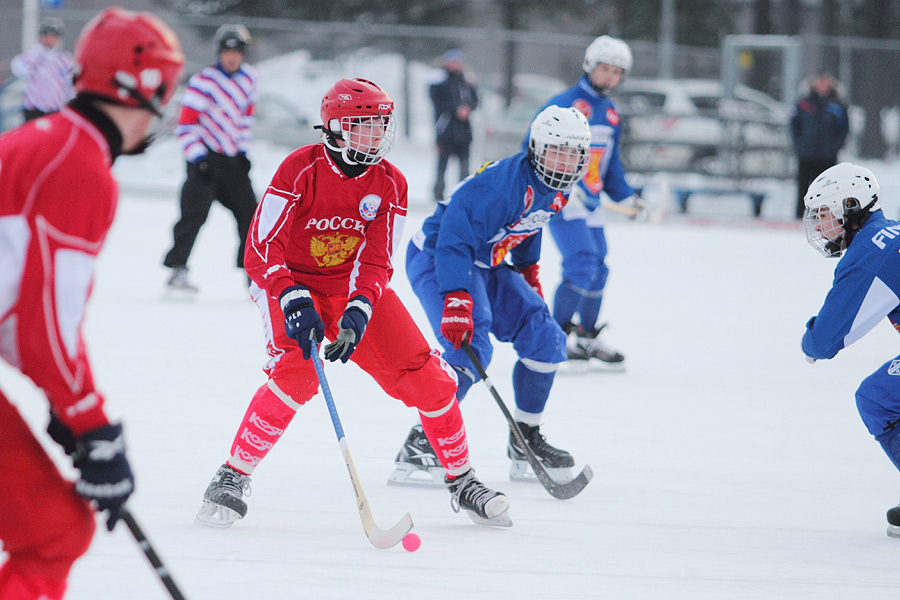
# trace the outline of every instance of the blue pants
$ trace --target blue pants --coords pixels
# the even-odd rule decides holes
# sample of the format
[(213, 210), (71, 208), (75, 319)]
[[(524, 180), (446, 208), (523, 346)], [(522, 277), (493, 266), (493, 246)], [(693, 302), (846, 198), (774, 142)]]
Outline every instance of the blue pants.
[(857, 408), (864, 423), (869, 431), (881, 445), (894, 465), (900, 470), (900, 355), (884, 364), (862, 382), (856, 393)]
[[(493, 334), (500, 342), (511, 342), (520, 359), (514, 371), (515, 406), (526, 412), (540, 415), (548, 398), (556, 365), (566, 360), (565, 335), (551, 315), (545, 302), (528, 284), (520, 274), (506, 267), (487, 269), (474, 267), (468, 290), (473, 299), (473, 335), (470, 345), (486, 370), (492, 358), (492, 347), (489, 334)], [(458, 398), (463, 398), (469, 387), (480, 378), (464, 350), (455, 348), (439, 333), (444, 301), (436, 280), (434, 258), (410, 243), (407, 253), (407, 276), (426, 313), (433, 331), (444, 349), (443, 358), (461, 374)]]
[(564, 220), (560, 215), (550, 220), (549, 226), (550, 232), (562, 256), (562, 280), (555, 293), (554, 300), (553, 315), (558, 324), (563, 325), (573, 320), (573, 316), (577, 313), (582, 327), (589, 330), (596, 327), (609, 270), (604, 261), (608, 250), (603, 227), (589, 227), (584, 219)]

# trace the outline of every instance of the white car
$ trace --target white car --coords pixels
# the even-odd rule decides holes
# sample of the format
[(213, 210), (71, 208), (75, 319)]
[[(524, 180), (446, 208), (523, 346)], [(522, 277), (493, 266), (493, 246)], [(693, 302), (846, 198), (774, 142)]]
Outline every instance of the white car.
[(623, 118), (624, 132), (621, 150), (626, 169), (631, 172), (654, 172), (664, 170), (730, 176), (738, 178), (757, 177), (790, 178), (792, 152), (788, 129), (789, 116), (786, 107), (766, 94), (745, 86), (737, 86), (732, 98), (724, 98), (721, 82), (707, 79), (681, 79), (659, 80), (626, 78), (612, 98)]

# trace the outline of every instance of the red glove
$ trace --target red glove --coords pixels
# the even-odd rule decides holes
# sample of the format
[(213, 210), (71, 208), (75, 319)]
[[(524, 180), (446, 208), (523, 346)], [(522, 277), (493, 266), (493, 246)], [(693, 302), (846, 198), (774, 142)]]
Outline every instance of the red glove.
[(519, 270), (527, 282), (532, 288), (542, 299), (544, 298), (539, 278), (539, 267), (537, 263), (535, 263), (527, 267), (522, 268)]
[(473, 330), (473, 321), (472, 317), (473, 301), (469, 293), (464, 290), (457, 290), (446, 294), (444, 301), (444, 305), (441, 323), (441, 334), (458, 350), (461, 346), (463, 341), (471, 338)]

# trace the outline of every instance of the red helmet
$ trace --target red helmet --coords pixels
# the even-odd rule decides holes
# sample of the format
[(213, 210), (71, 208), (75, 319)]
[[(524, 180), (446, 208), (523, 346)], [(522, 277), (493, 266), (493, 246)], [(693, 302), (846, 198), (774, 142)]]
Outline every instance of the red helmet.
[[(324, 95), (321, 106), (321, 116), (325, 133), (325, 144), (331, 149), (342, 153), (343, 157), (348, 163), (368, 165), (377, 163), (390, 149), (393, 143), (395, 124), (392, 116), (394, 103), (390, 96), (379, 86), (369, 81), (357, 78), (353, 80), (341, 79)], [(337, 143), (340, 139), (343, 145)]]
[(143, 108), (159, 114), (161, 106), (170, 100), (177, 86), (185, 59), (179, 40), (171, 28), (151, 13), (138, 13), (116, 7), (111, 7), (104, 10), (86, 24), (76, 43), (74, 51), (74, 85), (76, 92), (94, 95), (108, 101), (125, 106)]

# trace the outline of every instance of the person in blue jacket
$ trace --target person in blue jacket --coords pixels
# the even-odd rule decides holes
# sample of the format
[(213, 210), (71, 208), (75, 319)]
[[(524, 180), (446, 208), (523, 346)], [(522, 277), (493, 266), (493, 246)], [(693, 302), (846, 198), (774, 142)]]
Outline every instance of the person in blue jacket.
[(583, 113), (590, 124), (592, 135), (589, 165), (584, 177), (572, 190), (569, 202), (563, 211), (551, 220), (549, 226), (552, 237), (562, 255), (562, 280), (555, 292), (553, 302), (553, 316), (568, 336), (567, 352), (570, 361), (599, 366), (607, 370), (625, 370), (625, 356), (609, 345), (598, 335), (603, 327), (598, 321), (609, 270), (606, 264), (607, 246), (604, 230), (604, 213), (600, 204), (603, 193), (613, 201), (632, 208), (632, 219), (640, 221), (647, 220), (648, 212), (640, 197), (625, 179), (625, 170), (620, 159), (619, 144), (622, 124), (616, 108), (608, 96), (617, 86), (632, 65), (632, 54), (627, 44), (621, 40), (604, 35), (597, 38), (586, 49), (583, 65), (583, 73), (575, 85), (550, 99), (546, 105), (571, 106)]
[[(549, 445), (539, 430), (558, 364), (566, 361), (565, 336), (543, 299), (538, 276), (542, 227), (566, 205), (569, 189), (584, 174), (589, 154), (590, 132), (586, 117), (576, 109), (551, 106), (540, 113), (531, 124), (529, 150), (486, 165), (455, 188), (414, 235), (407, 251), (407, 275), (445, 352), (443, 356), (457, 374), (460, 401), (480, 377), (461, 344), (467, 341), (485, 369), (492, 359), (491, 333), (499, 341), (512, 343), (519, 357), (512, 374), (515, 404), (514, 417), (531, 449), (551, 473), (556, 469), (560, 478), (570, 476), (574, 460), (570, 453)], [(414, 482), (417, 471), (429, 471), (434, 479), (441, 474), (432, 448), (422, 432), (421, 425), (414, 426), (397, 457), (397, 468), (390, 480), (398, 483)], [(525, 453), (511, 434), (507, 453), (513, 462), (509, 476), (514, 479), (527, 478)]]
[[(870, 170), (850, 163), (841, 163), (826, 170), (811, 184), (805, 196), (804, 222), (809, 243), (826, 257), (841, 257), (835, 269), (833, 285), (818, 314), (808, 321), (802, 340), (802, 350), (809, 362), (833, 358), (842, 349), (860, 339), (885, 317), (900, 331), (900, 222), (887, 219), (883, 214), (878, 196), (879, 184)], [(880, 444), (893, 464), (900, 470), (900, 355), (886, 362), (862, 382), (856, 392), (856, 402), (859, 413), (868, 430)], [(888, 535), (900, 538), (900, 505), (887, 511)]]

